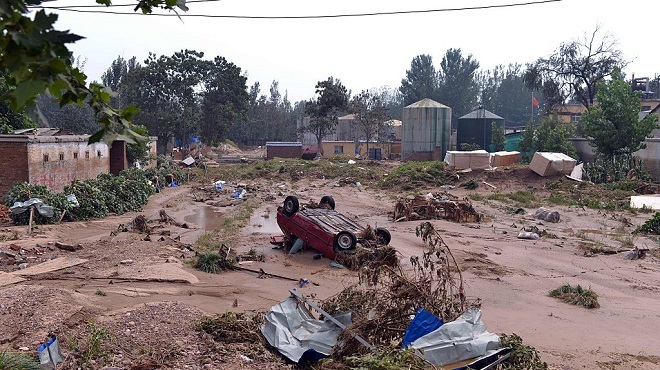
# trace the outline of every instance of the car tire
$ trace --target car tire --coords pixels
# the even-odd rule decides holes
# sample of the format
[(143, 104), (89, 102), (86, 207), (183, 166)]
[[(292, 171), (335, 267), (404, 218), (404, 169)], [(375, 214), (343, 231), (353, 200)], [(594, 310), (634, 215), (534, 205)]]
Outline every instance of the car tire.
[(334, 210), (335, 208), (335, 202), (333, 197), (327, 195), (322, 197), (319, 204), (321, 205), (325, 205), (327, 204), (331, 210)]
[(387, 229), (378, 227), (380, 228), (375, 229), (376, 240), (378, 241), (378, 244), (386, 245), (390, 245), (389, 244), (391, 240), (391, 235), (389, 231)]
[(299, 202), (297, 197), (293, 196), (287, 196), (285, 199), (284, 203), (283, 212), (285, 215), (290, 216), (296, 213), (299, 209)]
[(334, 243), (334, 248), (336, 252), (348, 251), (356, 248), (357, 244), (357, 238), (352, 232), (348, 231), (341, 231), (335, 236)]

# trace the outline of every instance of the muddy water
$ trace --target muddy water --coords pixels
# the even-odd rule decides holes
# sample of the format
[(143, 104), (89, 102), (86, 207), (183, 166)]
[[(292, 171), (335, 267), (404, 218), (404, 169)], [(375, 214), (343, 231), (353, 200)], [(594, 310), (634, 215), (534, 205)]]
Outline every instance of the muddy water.
[(257, 210), (251, 217), (245, 228), (245, 232), (250, 233), (257, 233), (280, 234), (281, 232), (276, 220), (276, 216), (277, 212), (274, 210), (269, 208)]
[(193, 224), (195, 227), (210, 230), (220, 228), (223, 224), (224, 220), (223, 213), (214, 207), (208, 206), (201, 206), (203, 207), (196, 208), (194, 213), (190, 215), (184, 216), (184, 221), (187, 223)]

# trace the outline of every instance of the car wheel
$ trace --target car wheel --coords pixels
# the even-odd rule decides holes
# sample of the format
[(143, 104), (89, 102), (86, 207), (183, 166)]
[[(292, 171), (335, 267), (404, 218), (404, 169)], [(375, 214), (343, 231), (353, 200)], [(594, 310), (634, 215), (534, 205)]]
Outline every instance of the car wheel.
[(296, 213), (299, 209), (299, 202), (297, 197), (293, 196), (287, 196), (285, 199), (284, 204), (283, 213), (288, 216), (290, 216)]
[(332, 196), (327, 196), (327, 195), (322, 197), (319, 204), (322, 205), (328, 205), (331, 210), (334, 210), (335, 208), (335, 202)]
[(379, 244), (385, 245), (389, 245), (389, 244), (391, 240), (391, 235), (389, 231), (387, 229), (383, 228), (376, 228), (375, 231), (376, 239)]
[(348, 231), (340, 231), (336, 236), (334, 241), (335, 251), (345, 251), (355, 249), (357, 242), (357, 238), (352, 232)]

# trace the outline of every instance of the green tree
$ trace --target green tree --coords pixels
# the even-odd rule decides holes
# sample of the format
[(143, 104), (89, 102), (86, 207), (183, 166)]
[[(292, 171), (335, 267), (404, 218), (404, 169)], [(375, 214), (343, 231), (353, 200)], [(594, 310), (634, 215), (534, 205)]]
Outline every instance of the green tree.
[(631, 155), (636, 151), (646, 147), (644, 141), (658, 125), (656, 114), (651, 114), (640, 120), (639, 115), (641, 108), (641, 98), (639, 92), (634, 92), (629, 84), (620, 78), (619, 73), (615, 70), (612, 81), (599, 83), (597, 97), (598, 104), (582, 116), (582, 121), (584, 125), (584, 133), (589, 139), (590, 145), (594, 146), (599, 154), (610, 160), (619, 155)]
[(495, 147), (495, 151), (504, 151), (506, 139), (505, 134), (505, 129), (503, 124), (499, 125), (495, 122), (491, 122), (492, 138), (492, 143)]
[(437, 99), (438, 83), (438, 77), (430, 55), (420, 55), (413, 58), (410, 69), (406, 71), (406, 78), (402, 79), (401, 85), (399, 90), (403, 98), (403, 105), (406, 106), (416, 102), (425, 98), (433, 99)]
[[(89, 138), (89, 142), (96, 142), (102, 139), (108, 142), (119, 139), (132, 143), (146, 143), (147, 139), (134, 131), (130, 119), (138, 111), (130, 106), (119, 112), (110, 106), (111, 95), (101, 85), (94, 83), (87, 85), (87, 76), (72, 65), (70, 52), (67, 45), (83, 38), (70, 32), (55, 30), (54, 25), (58, 16), (43, 9), (35, 11), (30, 7), (37, 7), (47, 0), (14, 0), (12, 1), (0, 1), (0, 25), (3, 31), (0, 35), (0, 67), (8, 71), (7, 85), (13, 87), (3, 95), (4, 99), (9, 100), (14, 111), (19, 112), (25, 106), (34, 104), (37, 95), (48, 89), (60, 105), (73, 103), (89, 105), (103, 128)], [(149, 14), (154, 7), (187, 10), (184, 0), (139, 0), (135, 9)], [(111, 5), (111, 0), (96, 0), (96, 2), (107, 6)]]
[(32, 128), (36, 126), (29, 116), (25, 109), (15, 110), (10, 101), (4, 98), (11, 88), (7, 82), (9, 75), (8, 71), (6, 69), (0, 68), (0, 134), (13, 134), (15, 129)]
[(127, 60), (120, 56), (111, 63), (111, 66), (101, 75), (101, 79), (104, 85), (110, 88), (114, 93), (111, 99), (111, 105), (116, 108), (120, 108), (126, 105), (123, 99), (122, 92), (124, 84), (122, 83), (128, 74), (135, 69), (140, 67), (140, 64), (135, 56)]
[(346, 88), (339, 79), (335, 79), (331, 76), (326, 81), (319, 81), (316, 85), (316, 97), (305, 104), (305, 113), (310, 116), (311, 120), (310, 124), (302, 128), (303, 132), (310, 132), (315, 135), (317, 142), (317, 147), (322, 151), (322, 141), (324, 137), (333, 132), (337, 124), (337, 119), (339, 114), (347, 109), (350, 94)]
[(249, 145), (263, 145), (268, 141), (294, 141), (296, 138), (296, 122), (294, 118), (293, 107), (289, 101), (286, 92), (283, 97), (279, 91), (279, 82), (273, 81), (270, 87), (270, 96), (260, 95), (260, 86), (259, 82), (255, 82), (250, 88), (248, 94), (248, 108), (243, 120), (237, 121), (231, 128), (229, 134), (229, 138), (236, 142), (240, 142)]
[(535, 62), (528, 65), (524, 78), (528, 86), (535, 90), (541, 91), (548, 104), (546, 109), (551, 109), (558, 104), (562, 104), (570, 99), (578, 101), (589, 110), (594, 103), (598, 83), (610, 77), (615, 68), (623, 68), (627, 63), (623, 58), (622, 52), (618, 50), (616, 40), (610, 35), (601, 36), (600, 28), (597, 27), (591, 34), (585, 34), (582, 38), (566, 43), (562, 43), (558, 49), (547, 58), (540, 58)]
[[(101, 127), (97, 121), (93, 109), (88, 105), (83, 103), (75, 104), (60, 105), (48, 91), (43, 94), (39, 94), (36, 100), (36, 116), (35, 120), (39, 126), (54, 127), (61, 128), (65, 133), (84, 134), (92, 134), (98, 131)], [(78, 70), (84, 71), (86, 59), (72, 57), (71, 62)]]
[[(480, 73), (478, 78), (480, 87), (479, 100), (480, 105), (504, 118), (506, 126), (511, 127), (522, 127), (528, 122), (531, 116), (532, 103), (531, 102), (532, 90), (527, 87), (524, 81), (524, 74), (519, 64), (511, 64), (506, 67), (502, 65), (498, 66), (491, 71), (487, 71)], [(542, 104), (543, 100), (539, 97)]]
[(530, 161), (535, 151), (548, 152), (559, 152), (575, 158), (577, 154), (574, 145), (567, 139), (573, 135), (575, 130), (574, 125), (560, 122), (557, 116), (544, 116), (539, 123), (529, 122), (526, 127), (522, 139), (519, 144), (524, 160)]
[(206, 70), (203, 77), (204, 89), (202, 93), (201, 114), (201, 134), (207, 141), (216, 143), (225, 138), (233, 122), (242, 118), (248, 108), (249, 98), (246, 84), (247, 78), (241, 74), (241, 69), (221, 56), (217, 56), (211, 61), (206, 63)]
[(479, 67), (479, 62), (473, 59), (471, 54), (466, 57), (462, 55), (461, 49), (454, 49), (450, 48), (446, 52), (440, 64), (439, 80), (439, 101), (444, 104), (452, 108), (452, 124), (455, 125), (459, 116), (469, 113), (476, 106), (479, 89), (476, 73)]
[(356, 95), (351, 101), (349, 111), (353, 113), (355, 117), (355, 124), (358, 131), (366, 141), (367, 154), (369, 151), (369, 142), (376, 138), (382, 138), (388, 116), (387, 111), (379, 94), (364, 89), (360, 94)]
[[(171, 68), (176, 65), (166, 56), (157, 57), (150, 52), (144, 66), (135, 69), (126, 75), (122, 80), (122, 91), (127, 103), (138, 107), (141, 111), (137, 113), (134, 120), (136, 124), (146, 126), (149, 133), (158, 137), (158, 149), (160, 153), (164, 153), (167, 144), (182, 131), (178, 126), (182, 124), (181, 120), (185, 98), (181, 96), (181, 91), (190, 93), (191, 89), (186, 90), (181, 81), (172, 78), (173, 72)], [(191, 122), (185, 122), (186, 127)], [(195, 100), (195, 109), (197, 104)]]

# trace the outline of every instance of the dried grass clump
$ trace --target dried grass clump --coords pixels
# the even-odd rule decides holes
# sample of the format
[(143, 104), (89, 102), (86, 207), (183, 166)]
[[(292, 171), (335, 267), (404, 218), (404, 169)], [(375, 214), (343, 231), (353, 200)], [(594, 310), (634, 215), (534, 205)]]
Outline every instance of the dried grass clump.
[(453, 321), (469, 308), (478, 306), (480, 302), (468, 300), (464, 293), (462, 277), (451, 251), (430, 223), (424, 222), (417, 229), (417, 235), (421, 237), (428, 249), (420, 256), (411, 257), (412, 272), (405, 272), (398, 263), (394, 266), (380, 265), (374, 262), (363, 265), (359, 272), (360, 284), (351, 286), (323, 302), (322, 307), (331, 313), (345, 311), (351, 311), (353, 315), (353, 324), (346, 330), (342, 332), (340, 340), (344, 345), (335, 352), (336, 358), (368, 352), (367, 348), (361, 345), (352, 337), (351, 332), (360, 335), (376, 348), (388, 348), (394, 343), (400, 343), (412, 317), (421, 306), (446, 322)]

